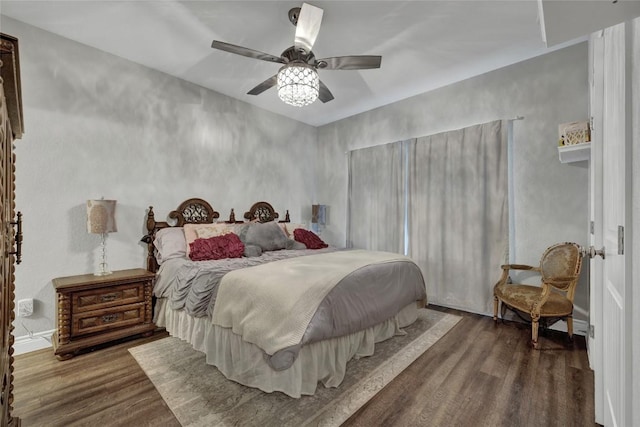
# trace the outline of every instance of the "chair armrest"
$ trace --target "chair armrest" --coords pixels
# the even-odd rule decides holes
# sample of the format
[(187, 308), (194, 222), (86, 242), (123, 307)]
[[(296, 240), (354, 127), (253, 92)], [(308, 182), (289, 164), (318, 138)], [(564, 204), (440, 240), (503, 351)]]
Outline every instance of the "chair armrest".
[(505, 264), (507, 265), (503, 265), (500, 267), (504, 270), (523, 270), (540, 271), (540, 268), (527, 265), (517, 264)]
[(506, 264), (501, 266), (502, 270), (502, 274), (499, 280), (494, 286), (494, 295), (497, 288), (505, 284), (512, 283), (509, 274), (510, 270), (520, 270), (536, 272), (540, 275), (540, 268), (527, 265), (519, 264)]
[(501, 266), (502, 270), (502, 274), (499, 280), (494, 286), (494, 294), (496, 291), (497, 287), (509, 283), (511, 283), (511, 279), (509, 275), (510, 270), (519, 270), (530, 271), (540, 273), (540, 268), (527, 265), (519, 264), (506, 264)]

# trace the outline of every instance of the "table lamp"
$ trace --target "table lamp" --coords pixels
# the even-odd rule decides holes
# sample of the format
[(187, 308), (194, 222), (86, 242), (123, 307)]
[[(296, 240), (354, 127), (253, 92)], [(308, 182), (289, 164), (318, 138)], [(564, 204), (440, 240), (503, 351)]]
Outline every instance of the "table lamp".
[(98, 200), (87, 200), (87, 229), (88, 233), (97, 234), (101, 234), (101, 249), (102, 255), (98, 270), (94, 274), (98, 276), (108, 275), (112, 273), (109, 269), (106, 260), (106, 237), (108, 233), (116, 232), (117, 228), (115, 218), (115, 212), (116, 200), (107, 200), (102, 199)]

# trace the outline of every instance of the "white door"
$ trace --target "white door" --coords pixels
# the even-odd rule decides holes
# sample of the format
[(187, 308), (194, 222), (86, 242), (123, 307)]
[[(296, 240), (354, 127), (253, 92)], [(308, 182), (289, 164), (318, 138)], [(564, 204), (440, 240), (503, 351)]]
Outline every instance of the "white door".
[[(625, 373), (627, 369), (626, 350), (625, 293), (625, 269), (623, 235), (625, 220), (625, 118), (626, 114), (625, 73), (625, 34), (624, 23), (604, 30), (601, 41), (592, 38), (592, 51), (595, 76), (602, 71), (602, 87), (596, 80), (592, 86), (592, 111), (594, 115), (593, 162), (592, 167), (594, 175), (591, 193), (595, 206), (601, 201), (601, 218), (596, 207), (592, 214), (594, 218), (594, 234), (591, 241), (595, 244), (601, 243), (604, 247), (605, 259), (595, 258), (591, 261), (593, 283), (591, 287), (593, 293), (592, 322), (595, 326), (594, 361), (596, 396), (596, 421), (607, 426), (626, 426), (625, 387)], [(597, 105), (598, 98), (602, 98), (601, 111)]]
[[(603, 31), (592, 35), (589, 40), (590, 68), (589, 78), (590, 90), (590, 109), (592, 129), (591, 137), (591, 153), (589, 167), (590, 177), (589, 190), (590, 220), (591, 226), (589, 243), (593, 249), (603, 247), (602, 236), (602, 213), (603, 209), (602, 182), (602, 129), (604, 96), (603, 92), (604, 80), (603, 74), (604, 64), (604, 44)], [(603, 372), (602, 355), (603, 346), (602, 321), (602, 303), (603, 298), (602, 285), (603, 281), (602, 268), (602, 259), (598, 257), (592, 257), (590, 263), (590, 331), (587, 341), (590, 365), (594, 373), (594, 381), (595, 419), (597, 423), (604, 424)]]

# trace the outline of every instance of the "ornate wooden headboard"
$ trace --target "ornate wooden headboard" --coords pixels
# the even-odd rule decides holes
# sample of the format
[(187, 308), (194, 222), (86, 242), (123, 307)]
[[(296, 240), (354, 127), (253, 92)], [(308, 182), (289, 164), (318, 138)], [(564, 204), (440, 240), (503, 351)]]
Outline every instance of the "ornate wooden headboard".
[[(172, 224), (166, 221), (156, 221), (152, 205), (147, 212), (146, 222), (147, 234), (140, 240), (147, 244), (147, 268), (149, 271), (156, 272), (159, 266), (155, 257), (153, 241), (158, 230), (169, 227), (181, 227), (187, 224), (208, 224), (216, 222), (220, 216), (207, 201), (199, 198), (191, 198), (181, 203), (178, 208), (170, 212), (168, 217), (176, 222)], [(279, 216), (270, 203), (262, 201), (253, 204), (249, 211), (245, 212), (244, 217), (247, 221), (256, 220), (260, 222), (266, 222), (278, 220)], [(231, 209), (229, 220), (225, 221), (227, 223), (241, 223), (244, 221), (236, 221), (234, 210)], [(290, 222), (288, 209), (284, 220), (278, 222)]]
[(158, 264), (154, 254), (154, 247), (153, 242), (156, 232), (161, 229), (174, 226), (181, 227), (185, 224), (197, 224), (212, 223), (220, 217), (219, 213), (213, 209), (211, 205), (205, 200), (197, 198), (191, 198), (181, 203), (176, 210), (170, 212), (168, 217), (175, 220), (175, 224), (170, 224), (165, 221), (156, 221), (152, 205), (148, 208), (146, 224), (147, 234), (141, 240), (148, 244), (147, 267), (149, 271), (156, 272), (158, 268)]
[[(263, 223), (277, 220), (279, 217), (279, 215), (274, 209), (270, 203), (263, 201), (254, 203), (248, 211), (244, 213), (244, 218), (249, 221), (257, 220), (259, 222)], [(281, 222), (290, 222), (289, 217), (289, 212), (287, 209), (284, 221), (278, 221)]]

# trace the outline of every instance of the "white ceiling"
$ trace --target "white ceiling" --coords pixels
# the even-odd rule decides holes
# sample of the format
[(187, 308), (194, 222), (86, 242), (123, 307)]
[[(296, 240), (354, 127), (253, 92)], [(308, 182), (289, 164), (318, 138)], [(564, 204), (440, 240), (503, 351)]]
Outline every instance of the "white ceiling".
[[(311, 125), (319, 126), (551, 51), (545, 44), (540, 28), (537, 0), (485, 1), (308, 1), (324, 10), (322, 26), (313, 50), (318, 58), (351, 55), (379, 55), (383, 56), (381, 69), (356, 71), (320, 70), (320, 77), (336, 98), (325, 104), (318, 101), (309, 106), (300, 108), (289, 106), (280, 101), (273, 87), (257, 97), (245, 93), (277, 72), (279, 65), (211, 49), (211, 42), (215, 39), (276, 55), (292, 45), (295, 28), (287, 19), (288, 9), (301, 6), (302, 1), (156, 1), (152, 0), (118, 1), (77, 0), (73, 1), (0, 1), (0, 13), (51, 32), (161, 71), (257, 106)], [(582, 38), (558, 45), (554, 49), (578, 42)]]

